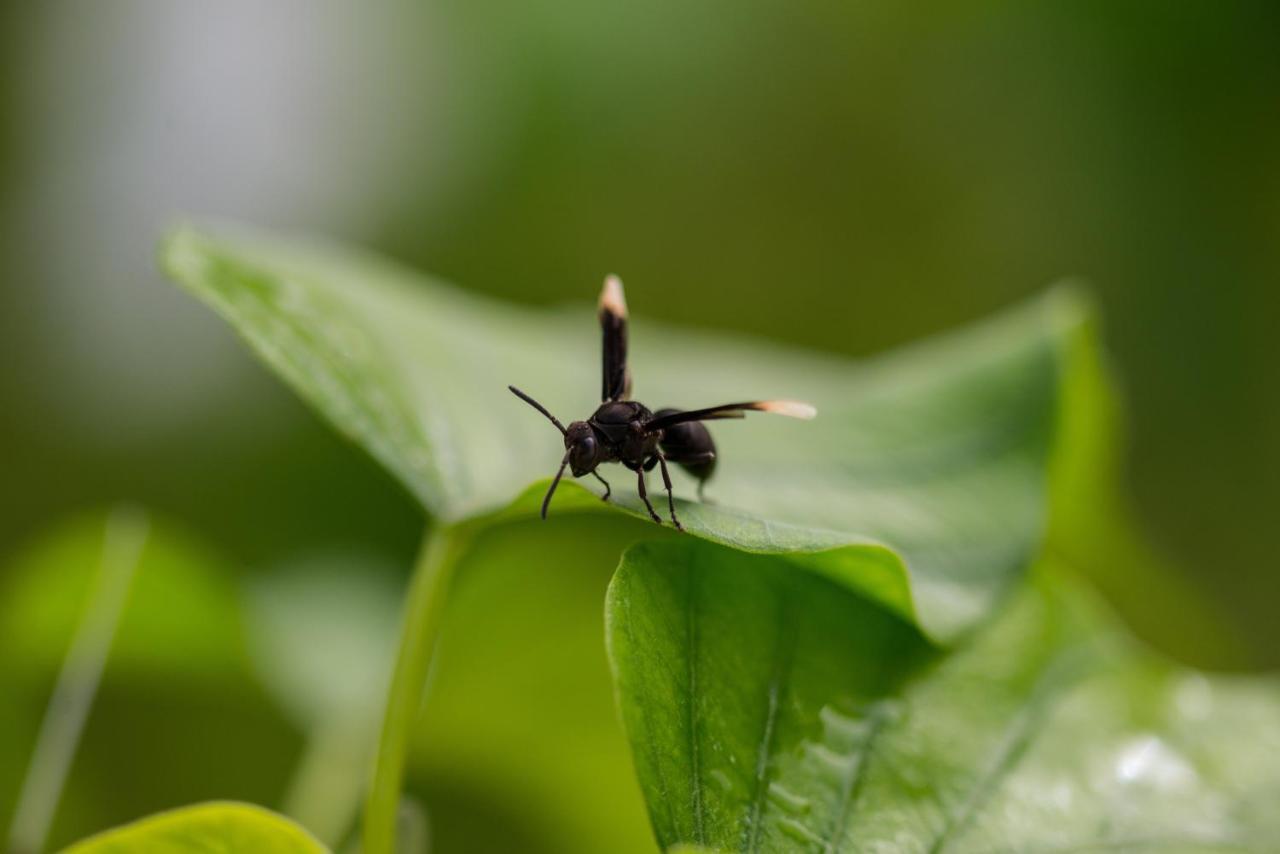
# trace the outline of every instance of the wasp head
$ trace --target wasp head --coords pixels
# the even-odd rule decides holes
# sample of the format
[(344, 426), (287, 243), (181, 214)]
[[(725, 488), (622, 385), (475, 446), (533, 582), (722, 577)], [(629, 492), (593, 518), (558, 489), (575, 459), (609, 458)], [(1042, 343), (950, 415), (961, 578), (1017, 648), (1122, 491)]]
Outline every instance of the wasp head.
[(574, 477), (581, 477), (593, 471), (598, 466), (601, 446), (591, 426), (586, 421), (575, 421), (570, 424), (565, 432), (564, 441), (570, 466)]

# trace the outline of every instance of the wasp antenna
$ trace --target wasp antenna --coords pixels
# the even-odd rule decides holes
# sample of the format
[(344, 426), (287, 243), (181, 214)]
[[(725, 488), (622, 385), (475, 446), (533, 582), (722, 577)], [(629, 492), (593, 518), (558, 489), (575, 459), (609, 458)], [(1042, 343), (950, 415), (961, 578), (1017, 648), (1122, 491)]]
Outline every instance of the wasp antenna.
[(561, 433), (562, 435), (566, 433), (566, 429), (561, 422), (544, 407), (535, 400), (512, 385), (507, 386), (511, 392), (534, 408), (551, 421)]
[(565, 469), (569, 462), (570, 456), (570, 452), (566, 452), (557, 472), (545, 496), (541, 506), (541, 518), (545, 521), (550, 502)]
[(760, 401), (754, 408), (762, 411), (806, 420), (814, 418), (818, 412), (815, 407), (807, 403), (789, 400)]
[(599, 300), (599, 311), (608, 312), (620, 318), (627, 318), (627, 312), (622, 283), (617, 276), (613, 274), (606, 276)]

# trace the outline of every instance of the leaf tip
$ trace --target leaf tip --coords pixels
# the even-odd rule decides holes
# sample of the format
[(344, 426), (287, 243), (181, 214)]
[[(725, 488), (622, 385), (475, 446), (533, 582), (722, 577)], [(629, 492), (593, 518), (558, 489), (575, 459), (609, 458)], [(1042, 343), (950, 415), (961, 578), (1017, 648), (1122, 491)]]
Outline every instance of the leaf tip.
[(203, 268), (206, 259), (203, 234), (189, 222), (179, 222), (166, 230), (159, 241), (157, 253), (160, 269), (167, 276), (180, 284), (189, 285), (197, 278), (196, 274)]
[(1044, 304), (1050, 314), (1062, 327), (1077, 328), (1089, 325), (1099, 316), (1100, 312), (1094, 290), (1088, 282), (1081, 278), (1068, 278), (1058, 281), (1049, 287), (1044, 299)]

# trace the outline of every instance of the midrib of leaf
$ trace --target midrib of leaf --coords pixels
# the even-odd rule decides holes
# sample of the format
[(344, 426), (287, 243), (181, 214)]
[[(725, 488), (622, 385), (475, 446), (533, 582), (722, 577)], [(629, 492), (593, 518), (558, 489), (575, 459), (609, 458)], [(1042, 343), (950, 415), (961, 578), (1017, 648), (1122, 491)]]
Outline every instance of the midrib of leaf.
[(698, 708), (700, 701), (698, 679), (699, 635), (698, 616), (698, 578), (697, 555), (696, 551), (687, 573), (686, 602), (687, 671), (689, 752), (691, 769), (695, 842), (705, 844), (702, 792), (703, 787), (700, 764), (701, 735), (698, 720)]
[(1063, 696), (1081, 673), (1079, 651), (1070, 651), (1049, 664), (1032, 688), (1020, 709), (1012, 716), (991, 757), (982, 764), (984, 772), (972, 785), (968, 794), (954, 810), (948, 811), (945, 822), (928, 850), (933, 854), (943, 854), (949, 844), (961, 834), (976, 813), (993, 794), (1025, 754), (1032, 741), (1042, 729), (1051, 705)]
[(788, 679), (794, 654), (795, 636), (787, 631), (790, 616), (791, 598), (785, 592), (778, 603), (775, 630), (778, 641), (775, 651), (775, 665), (769, 681), (767, 696), (767, 713), (756, 765), (755, 786), (751, 810), (746, 828), (748, 834), (745, 850), (753, 853), (758, 851), (762, 815), (769, 785), (769, 766), (771, 755), (775, 747), (775, 730), (779, 712), (781, 695)]

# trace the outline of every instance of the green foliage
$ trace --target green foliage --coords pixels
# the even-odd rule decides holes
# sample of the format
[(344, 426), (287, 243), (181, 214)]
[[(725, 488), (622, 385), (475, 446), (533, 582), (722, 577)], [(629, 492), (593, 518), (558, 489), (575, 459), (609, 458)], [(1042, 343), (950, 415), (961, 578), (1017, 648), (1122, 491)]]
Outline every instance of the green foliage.
[[(1065, 291), (960, 336), (877, 362), (857, 363), (742, 341), (634, 324), (632, 351), (639, 396), (652, 403), (692, 407), (723, 399), (792, 395), (815, 403), (822, 416), (810, 424), (762, 417), (716, 429), (724, 463), (712, 488), (715, 504), (680, 501), (680, 513), (690, 533), (747, 551), (777, 554), (871, 596), (943, 640), (980, 618), (1036, 552), (1045, 523), (1044, 495), (1066, 352), (1084, 317), (1077, 302)], [(555, 431), (506, 392), (508, 382), (525, 388), (566, 420), (590, 414), (598, 381), (596, 324), (585, 313), (523, 311), (471, 297), (378, 262), (325, 247), (184, 229), (169, 238), (163, 258), (169, 273), (216, 308), (298, 392), (393, 471), (434, 515), (454, 522), (503, 509), (528, 484), (552, 472), (562, 453)], [(623, 508), (640, 513), (627, 477), (615, 492)], [(513, 509), (530, 510), (528, 496)]]
[[(752, 342), (633, 323), (633, 364), (642, 401), (690, 407), (727, 398), (789, 396), (812, 400), (822, 414), (804, 425), (763, 417), (715, 427), (723, 459), (710, 504), (677, 500), (690, 537), (631, 522), (604, 537), (615, 549), (643, 534), (650, 540), (629, 550), (609, 590), (607, 631), (618, 697), (652, 825), (662, 845), (739, 850), (809, 849), (1024, 850), (1029, 847), (1170, 846), (1180, 850), (1255, 845), (1280, 832), (1269, 812), (1280, 780), (1260, 759), (1280, 741), (1280, 701), (1274, 681), (1214, 680), (1166, 664), (1127, 638), (1071, 573), (1081, 566), (1123, 602), (1148, 596), (1193, 647), (1214, 625), (1133, 536), (1112, 484), (1114, 415), (1087, 310), (1070, 290), (1062, 290), (972, 329), (877, 361), (849, 362)], [(428, 551), (411, 592), (373, 794), (374, 850), (387, 849), (407, 738), (453, 566), (487, 528), (531, 516), (561, 453), (556, 433), (505, 391), (514, 382), (566, 420), (587, 416), (595, 403), (597, 334), (588, 313), (525, 311), (465, 295), (379, 261), (325, 246), (247, 234), (183, 229), (170, 236), (163, 254), (168, 272), (221, 313), (297, 392), (397, 475), (432, 515), (445, 545)], [(545, 549), (519, 549), (486, 566), (508, 574), (484, 599), (524, 598), (544, 619), (509, 623), (477, 602), (445, 619), (445, 638), (414, 765), (478, 775), (539, 807), (508, 810), (537, 838), (538, 816), (583, 787), (580, 776), (550, 772), (584, 718), (563, 714), (579, 661), (562, 642), (558, 564), (580, 534), (562, 514), (608, 510), (588, 490), (568, 483), (557, 496)], [(614, 489), (622, 513), (644, 518), (624, 477)], [(458, 636), (475, 645), (471, 653), (448, 662)], [(541, 663), (540, 644), (562, 656), (558, 665)], [(598, 824), (578, 823), (580, 841), (600, 832)], [(599, 768), (599, 780), (615, 780), (612, 760)], [(517, 593), (534, 565), (537, 588)]]
[[(278, 809), (335, 849), (348, 836), (365, 783), (395, 625), (398, 589), (383, 562), (358, 553), (318, 553), (255, 573), (240, 587), (234, 567), (173, 525), (153, 521), (94, 707), (50, 839), (59, 844), (163, 807), (220, 796), (251, 798)], [(465, 847), (542, 852), (646, 851), (651, 847), (643, 803), (616, 715), (604, 648), (601, 606), (620, 543), (647, 529), (638, 520), (597, 518), (506, 525), (499, 536), (480, 536), (462, 563), (415, 751), (410, 759), (409, 784), (431, 806), (430, 834), (443, 852)], [(0, 828), (7, 827), (52, 680), (82, 611), (104, 545), (104, 516), (91, 514), (50, 530), (5, 566), (0, 601), (0, 664), (6, 700), (0, 707), (0, 753), (14, 758), (0, 770)]]
[(393, 573), (379, 561), (365, 555), (336, 553), (293, 561), (249, 581), (244, 599), (251, 651), (263, 682), (301, 727), (324, 727), (336, 721), (357, 725), (370, 714), (369, 698), (385, 690), (386, 673), (393, 650), (398, 591)]
[(380, 698), (385, 692), (386, 674), (393, 648), (397, 593), (394, 578), (379, 561), (362, 554), (334, 553), (297, 559), (249, 581), (244, 599), (251, 653), (262, 681), (278, 704), (306, 735), (306, 747), (283, 800), (282, 811), (328, 845), (335, 846), (348, 834), (358, 809), (370, 759)]
[[(534, 854), (647, 851), (652, 847), (641, 793), (634, 779), (626, 738), (618, 722), (603, 638), (602, 601), (622, 543), (646, 531), (646, 524), (628, 517), (561, 518), (554, 526), (524, 520), (477, 538), (459, 564), (407, 770), (407, 790), (427, 806), (433, 850), (519, 851)], [(387, 575), (371, 560), (353, 555), (305, 558), (253, 581), (249, 588), (250, 648), (271, 693), (308, 734), (308, 747), (281, 809), (333, 847), (351, 826), (352, 802), (366, 783), (376, 715), (380, 713), (395, 621)]]
[[(201, 675), (228, 676), (247, 669), (234, 573), (225, 562), (172, 525), (152, 525), (140, 558), (140, 570), (130, 587), (128, 607), (113, 643), (111, 666), (116, 673), (143, 676), (153, 674), (179, 678)], [(104, 518), (94, 513), (58, 526), (14, 558), (3, 577), (5, 585), (0, 600), (0, 654), (12, 659), (11, 666), (34, 676), (54, 671), (63, 660), (69, 639), (82, 616), (86, 598), (98, 572), (104, 550)]]
[(604, 596), (622, 544), (642, 537), (652, 524), (628, 518), (596, 515), (559, 519), (553, 524), (528, 519), (478, 536), (458, 567), (409, 764), (408, 789), (423, 798), (430, 813), (434, 850), (516, 851), (551, 854), (607, 852), (627, 854), (653, 850), (643, 799), (635, 778), (626, 737), (619, 722), (604, 644)]
[[(160, 808), (220, 797), (269, 802), (283, 784), (298, 747), (298, 737), (267, 700), (254, 677), (244, 635), (236, 568), (177, 526), (154, 518), (149, 524), (128, 591), (92, 707), (55, 814), (49, 840), (55, 847), (119, 822)], [(8, 560), (0, 573), (0, 672), (4, 701), (0, 706), (0, 790), (0, 828), (9, 828), (53, 687), (103, 567), (113, 513), (89, 513), (50, 528)], [(121, 768), (146, 769), (148, 773), (122, 773)]]
[(609, 591), (610, 647), (623, 711), (657, 836), (664, 847), (680, 842), (733, 851), (822, 850), (1017, 851), (1147, 847), (1183, 851), (1263, 848), (1280, 835), (1276, 810), (1280, 781), (1269, 758), (1280, 745), (1280, 684), (1203, 677), (1155, 659), (1120, 635), (1112, 619), (1059, 573), (1040, 573), (954, 652), (940, 655), (903, 621), (829, 583), (715, 546), (681, 550), (653, 542), (629, 549)]
[(123, 827), (106, 832), (76, 844), (67, 850), (67, 854), (189, 854), (205, 851), (254, 852), (258, 854), (322, 854), (327, 850), (297, 825), (262, 808), (246, 804), (213, 802), (179, 809), (153, 816)]

